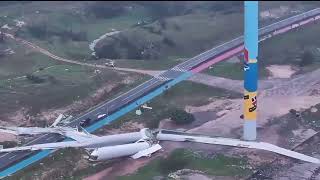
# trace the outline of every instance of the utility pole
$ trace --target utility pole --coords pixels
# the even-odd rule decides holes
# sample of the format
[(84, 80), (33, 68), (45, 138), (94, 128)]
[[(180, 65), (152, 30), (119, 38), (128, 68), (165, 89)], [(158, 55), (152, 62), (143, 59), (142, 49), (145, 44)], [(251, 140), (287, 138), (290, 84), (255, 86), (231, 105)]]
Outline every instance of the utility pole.
[(244, 6), (244, 67), (244, 120), (243, 139), (251, 141), (256, 140), (256, 136), (257, 104), (257, 96), (258, 74), (258, 60), (257, 62), (258, 51), (258, 1), (245, 1)]

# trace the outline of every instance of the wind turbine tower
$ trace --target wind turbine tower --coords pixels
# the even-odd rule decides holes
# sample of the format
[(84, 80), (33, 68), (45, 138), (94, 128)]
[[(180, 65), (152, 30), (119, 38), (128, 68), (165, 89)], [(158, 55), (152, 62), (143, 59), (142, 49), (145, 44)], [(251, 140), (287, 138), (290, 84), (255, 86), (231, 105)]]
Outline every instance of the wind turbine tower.
[(244, 73), (244, 120), (243, 139), (251, 141), (256, 140), (256, 131), (257, 109), (257, 96), (258, 74), (258, 63), (257, 59), (258, 53), (258, 1), (245, 1), (244, 12)]

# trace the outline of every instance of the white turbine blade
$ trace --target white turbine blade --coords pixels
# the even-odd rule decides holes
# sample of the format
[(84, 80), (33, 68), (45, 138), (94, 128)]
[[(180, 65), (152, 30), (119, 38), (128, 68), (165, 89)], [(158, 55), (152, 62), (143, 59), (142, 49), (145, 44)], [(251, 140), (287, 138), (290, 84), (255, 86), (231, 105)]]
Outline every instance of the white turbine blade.
[(63, 114), (60, 114), (56, 119), (52, 125), (49, 127), (56, 127), (56, 126), (63, 118)]
[(82, 132), (75, 131), (75, 130), (73, 131), (65, 131), (62, 133), (60, 134), (62, 135), (70, 138), (78, 142), (84, 142), (90, 140), (95, 137), (98, 137), (91, 134), (87, 134)]
[(137, 159), (141, 157), (148, 156), (149, 156), (153, 153), (163, 148), (158, 144), (155, 145), (151, 146), (151, 147), (144, 150), (140, 151), (137, 153), (131, 156), (133, 159)]
[(152, 107), (150, 107), (146, 105), (142, 105), (141, 107), (143, 108), (152, 110)]
[(2, 127), (1, 125), (0, 130), (0, 132), (12, 134), (17, 135), (19, 135), (18, 131), (10, 128)]
[(13, 134), (17, 135), (21, 135), (25, 134), (32, 135), (46, 133), (52, 133), (52, 129), (48, 128), (32, 127), (0, 127), (0, 132), (4, 132)]
[(31, 135), (41, 134), (48, 133), (54, 133), (62, 135), (77, 141), (80, 142), (82, 142), (97, 136), (92, 135), (87, 132), (86, 133), (80, 132), (72, 128), (68, 127), (50, 127), (46, 128), (34, 127), (0, 127), (0, 132), (3, 132), (18, 135), (22, 135), (26, 134)]
[(212, 137), (197, 135), (191, 135), (187, 133), (181, 133), (177, 134), (167, 134), (169, 133), (163, 134), (158, 134), (157, 137), (158, 140), (177, 141), (187, 141), (208, 144), (224, 145), (231, 146), (245, 148), (259, 149), (274, 152), (278, 154), (279, 154), (297, 159), (304, 161), (313, 163), (320, 164), (320, 160), (316, 158), (309, 156), (296, 152), (273, 145), (268, 143), (262, 142), (242, 141), (244, 140), (226, 138), (216, 137)]
[(40, 150), (55, 149), (71, 147), (81, 147), (86, 145), (73, 141), (69, 141), (71, 142), (62, 142), (52, 143), (38, 144), (34, 145), (26, 146), (11, 148), (0, 149), (0, 152), (9, 152), (20, 151), (24, 151), (28, 150), (31, 151)]

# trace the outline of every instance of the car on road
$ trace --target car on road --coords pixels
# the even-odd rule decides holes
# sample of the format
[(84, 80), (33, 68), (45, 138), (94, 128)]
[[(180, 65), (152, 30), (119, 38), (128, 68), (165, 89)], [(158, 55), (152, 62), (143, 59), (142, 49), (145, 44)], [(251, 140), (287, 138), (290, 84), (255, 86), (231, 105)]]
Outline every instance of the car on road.
[(86, 118), (86, 119), (80, 121), (79, 125), (82, 127), (86, 127), (87, 126), (91, 123), (91, 119), (90, 118)]
[(115, 61), (110, 61), (108, 62), (107, 63), (106, 61), (105, 66), (110, 67), (115, 67), (114, 62)]
[(97, 117), (98, 119), (102, 119), (106, 117), (108, 115), (104, 114), (99, 115)]

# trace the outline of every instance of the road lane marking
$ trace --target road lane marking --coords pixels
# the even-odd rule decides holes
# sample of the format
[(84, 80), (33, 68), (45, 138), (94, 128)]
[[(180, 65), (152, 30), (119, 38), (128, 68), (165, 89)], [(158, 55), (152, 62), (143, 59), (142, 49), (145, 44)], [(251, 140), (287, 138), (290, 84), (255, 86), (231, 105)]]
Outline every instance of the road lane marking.
[(92, 113), (92, 112), (93, 111), (96, 109), (102, 108), (104, 106), (109, 103), (111, 103), (116, 100), (119, 99), (129, 93), (146, 84), (149, 82), (152, 82), (150, 81), (155, 80), (155, 78), (151, 78), (151, 79), (147, 81), (132, 89), (121, 95), (114, 98), (114, 99), (107, 101), (109, 102), (105, 102), (102, 104), (100, 104), (92, 108), (92, 109), (93, 110), (86, 113), (72, 121), (69, 123), (73, 123), (80, 120), (84, 117)]
[(48, 138), (45, 140), (49, 140), (55, 137), (52, 136)]
[(11, 159), (12, 159), (18, 155), (14, 155), (10, 157), (8, 158)]
[(131, 97), (137, 94), (151, 86), (155, 84), (157, 82), (153, 83), (145, 87), (145, 88), (138, 91), (123, 99), (122, 101), (126, 101), (125, 100), (130, 98)]

